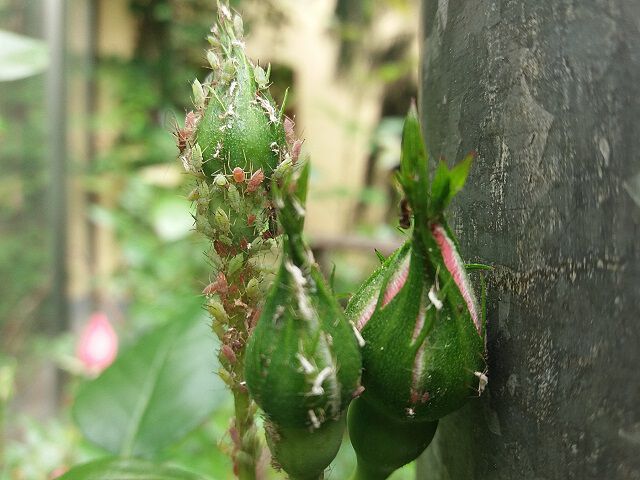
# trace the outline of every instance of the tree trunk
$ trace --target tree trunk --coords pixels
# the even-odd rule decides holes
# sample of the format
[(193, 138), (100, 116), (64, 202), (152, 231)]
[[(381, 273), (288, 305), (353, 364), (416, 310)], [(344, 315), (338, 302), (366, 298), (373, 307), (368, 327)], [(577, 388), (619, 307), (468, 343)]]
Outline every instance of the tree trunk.
[(420, 462), (419, 480), (568, 479), (640, 479), (640, 134), (640, 2), (636, 0), (425, 0), (423, 7), (423, 67), (421, 109), (428, 149), (434, 158), (444, 156), (451, 164), (473, 149), (478, 154), (469, 182), (451, 210), (464, 258), (495, 266), (489, 277), (488, 319), (489, 385), (483, 396), (442, 420), (436, 438)]

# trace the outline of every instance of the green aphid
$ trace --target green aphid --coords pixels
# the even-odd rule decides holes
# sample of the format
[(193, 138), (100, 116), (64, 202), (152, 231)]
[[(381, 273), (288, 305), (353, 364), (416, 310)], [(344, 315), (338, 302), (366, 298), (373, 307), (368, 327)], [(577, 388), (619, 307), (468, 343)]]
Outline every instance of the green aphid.
[(240, 194), (238, 190), (234, 184), (230, 184), (227, 192), (228, 196), (229, 203), (232, 208), (236, 213), (240, 213), (242, 210), (242, 199)]

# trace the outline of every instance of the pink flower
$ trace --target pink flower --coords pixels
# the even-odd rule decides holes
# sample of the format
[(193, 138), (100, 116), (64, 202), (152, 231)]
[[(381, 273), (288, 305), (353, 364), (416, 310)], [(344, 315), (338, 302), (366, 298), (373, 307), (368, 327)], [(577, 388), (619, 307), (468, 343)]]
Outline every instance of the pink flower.
[(109, 366), (116, 358), (118, 346), (118, 338), (116, 333), (110, 323), (106, 314), (102, 312), (97, 312), (92, 314), (89, 321), (81, 333), (77, 348), (77, 356), (84, 366), (88, 373), (96, 375)]

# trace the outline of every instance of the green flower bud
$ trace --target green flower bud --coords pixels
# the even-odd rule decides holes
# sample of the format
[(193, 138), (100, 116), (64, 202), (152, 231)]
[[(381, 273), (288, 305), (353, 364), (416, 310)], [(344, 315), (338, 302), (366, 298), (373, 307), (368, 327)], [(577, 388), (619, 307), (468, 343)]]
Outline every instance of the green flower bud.
[[(410, 240), (386, 261), (370, 278), (352, 298), (346, 312), (348, 318), (355, 323), (366, 343), (363, 350), (363, 384), (365, 390), (358, 405), (363, 413), (355, 413), (349, 427), (363, 437), (375, 437), (378, 425), (366, 419), (378, 412), (380, 422), (392, 430), (394, 422), (401, 422), (410, 430), (409, 426), (433, 422), (459, 408), (482, 389), (485, 369), (485, 333), (483, 311), (476, 298), (442, 212), (452, 197), (463, 186), (469, 166), (468, 161), (450, 171), (440, 167), (430, 187), (427, 180), (426, 152), (422, 143), (416, 112), (412, 109), (405, 122), (399, 182), (414, 213), (414, 229)], [(394, 462), (382, 455), (371, 457), (366, 461), (381, 471)], [(362, 447), (355, 447), (358, 454), (364, 458), (366, 448), (379, 448), (362, 441)], [(426, 445), (420, 438), (416, 437), (416, 457)]]
[[(240, 17), (221, 13), (212, 41), (212, 49), (206, 56), (213, 69), (212, 81), (202, 86), (197, 80), (193, 83), (194, 99), (199, 116), (195, 137), (201, 146), (204, 157), (203, 169), (208, 176), (221, 172), (229, 172), (236, 167), (252, 171), (261, 169), (268, 178), (281, 160), (281, 152), (286, 152), (286, 142), (281, 110), (277, 107), (265, 87), (264, 78), (256, 79), (255, 67), (246, 56), (242, 39), (242, 21)], [(222, 6), (220, 11), (228, 11), (227, 6)]]
[(281, 222), (285, 233), (285, 245), (283, 259), (257, 324), (248, 342), (245, 361), (245, 376), (250, 394), (266, 415), (269, 425), (267, 431), (275, 460), (293, 479), (317, 479), (335, 456), (342, 438), (344, 413), (358, 387), (361, 364), (359, 349), (354, 331), (345, 318), (341, 308), (327, 287), (323, 278), (301, 238), (303, 219), (301, 208), (303, 202), (308, 169), (304, 168), (297, 185), (298, 193), (294, 195), (287, 184), (280, 189), (274, 184)]

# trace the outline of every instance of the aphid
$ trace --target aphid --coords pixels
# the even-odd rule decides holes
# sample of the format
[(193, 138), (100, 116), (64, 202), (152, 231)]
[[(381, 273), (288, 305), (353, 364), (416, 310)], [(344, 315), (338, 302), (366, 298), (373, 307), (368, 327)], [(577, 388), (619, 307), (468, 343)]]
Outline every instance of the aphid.
[(365, 389), (365, 387), (361, 385), (359, 385), (353, 393), (352, 396), (353, 399), (357, 398), (364, 393)]
[(193, 132), (190, 131), (185, 128), (178, 128), (174, 131), (174, 135), (176, 138), (176, 144), (179, 150), (181, 155), (186, 149), (190, 138)]
[(238, 183), (243, 183), (245, 180), (245, 173), (242, 168), (236, 166), (233, 170), (232, 174), (235, 182)]
[(244, 34), (243, 23), (242, 19), (239, 15), (235, 15), (233, 19), (233, 26), (235, 35), (239, 38), (242, 38)]
[(187, 196), (187, 200), (191, 201), (195, 201), (199, 199), (200, 198), (200, 194), (198, 188), (194, 188)]
[(201, 170), (203, 161), (203, 154), (200, 146), (196, 143), (191, 151), (191, 166), (197, 171)]
[(411, 211), (408, 199), (403, 198), (400, 204), (401, 215), (399, 225), (402, 229), (406, 229), (410, 228), (411, 222)]
[(230, 232), (230, 222), (229, 217), (225, 211), (221, 208), (219, 208), (214, 212), (214, 217), (215, 227), (219, 229), (223, 232)]
[(235, 353), (232, 348), (228, 345), (223, 345), (221, 349), (221, 352), (230, 364), (234, 364), (237, 360), (236, 354)]
[(242, 208), (242, 203), (240, 195), (237, 188), (233, 184), (229, 184), (228, 192), (228, 196), (229, 202), (233, 210), (237, 212), (240, 212)]
[(225, 275), (223, 272), (219, 272), (217, 277), (215, 281), (211, 283), (204, 288), (202, 293), (207, 296), (213, 295), (215, 293), (219, 293), (223, 294), (227, 293), (228, 289), (228, 283)]
[(299, 157), (304, 140), (295, 140), (291, 148), (291, 161), (294, 165), (296, 163)]
[(185, 119), (185, 129), (189, 130), (191, 132), (195, 131), (199, 118), (199, 117), (195, 112), (191, 111), (190, 111), (186, 114)]
[(261, 168), (254, 172), (249, 180), (247, 187), (247, 192), (251, 193), (255, 191), (262, 183), (265, 177), (265, 176)]
[(192, 84), (192, 90), (194, 97), (194, 105), (199, 109), (204, 108), (206, 96), (202, 85), (196, 77)]
[(284, 122), (284, 128), (285, 132), (286, 140), (289, 145), (293, 145), (296, 139), (295, 136), (295, 132), (294, 128), (295, 126), (295, 122), (290, 118), (286, 116), (285, 115)]
[(228, 183), (228, 182), (225, 176), (221, 174), (219, 174), (214, 177), (214, 183), (219, 187), (226, 187)]
[(210, 50), (208, 50), (206, 54), (207, 60), (210, 66), (213, 70), (218, 70), (220, 67), (220, 61), (218, 57), (214, 51)]
[(268, 74), (263, 68), (258, 65), (254, 66), (254, 77), (257, 84), (260, 89), (265, 89), (269, 83), (269, 79)]
[(227, 6), (223, 3), (219, 3), (218, 5), (221, 18), (221, 23), (224, 24), (224, 20), (226, 19), (230, 21), (232, 20), (232, 17), (231, 12)]

